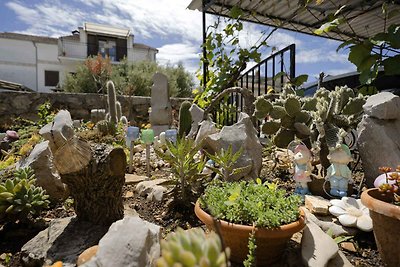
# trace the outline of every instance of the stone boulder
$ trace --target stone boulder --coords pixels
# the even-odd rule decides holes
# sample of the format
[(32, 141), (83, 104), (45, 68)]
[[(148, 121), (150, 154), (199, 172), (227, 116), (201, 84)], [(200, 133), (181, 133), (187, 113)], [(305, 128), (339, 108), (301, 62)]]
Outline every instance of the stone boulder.
[(238, 122), (231, 126), (224, 126), (220, 132), (208, 135), (201, 131), (203, 126), (202, 124), (195, 142), (201, 139), (200, 135), (203, 135), (203, 146), (209, 153), (213, 154), (217, 153), (222, 149), (227, 150), (231, 145), (234, 152), (235, 152), (242, 148), (243, 150), (238, 160), (234, 165), (234, 168), (245, 167), (250, 165), (251, 169), (246, 173), (244, 173), (230, 177), (232, 181), (245, 177), (246, 178), (255, 178), (259, 177), (262, 165), (262, 146), (258, 138), (256, 129), (254, 127), (250, 117), (245, 113), (241, 113)]
[(365, 105), (363, 106), (365, 115), (363, 117), (358, 127), (358, 145), (367, 184), (369, 187), (373, 187), (373, 183), (376, 177), (381, 174), (378, 168), (382, 166), (388, 166), (395, 168), (400, 162), (400, 97), (388, 92), (383, 92), (369, 97)]
[(172, 107), (169, 96), (169, 88), (168, 81), (166, 76), (160, 73), (156, 73), (153, 77), (153, 86), (151, 92), (151, 111), (149, 115), (150, 122), (154, 131), (155, 136), (157, 136), (163, 131), (168, 130), (172, 122)]
[(198, 105), (194, 104), (193, 103), (189, 110), (191, 114), (192, 120), (191, 130), (190, 131), (188, 135), (190, 137), (194, 137), (196, 134), (199, 128), (199, 123), (203, 120), (204, 114), (204, 110), (199, 107)]
[(51, 151), (49, 147), (49, 141), (45, 141), (36, 145), (28, 157), (22, 160), (18, 164), (17, 168), (31, 167), (34, 171), (36, 179), (36, 184), (46, 190), (46, 192), (52, 200), (65, 200), (68, 196), (68, 189), (66, 185), (62, 182), (59, 174), (57, 170), (53, 164), (53, 156)]
[(301, 243), (301, 253), (303, 262), (306, 266), (313, 267), (321, 267), (328, 266), (329, 261), (337, 256), (339, 249), (337, 245), (334, 240), (321, 230), (314, 222), (308, 221), (306, 227), (303, 232)]
[(105, 266), (122, 267), (139, 267), (154, 266), (153, 261), (160, 256), (160, 237), (161, 239), (160, 227), (154, 224), (147, 222), (136, 216), (132, 217), (127, 217), (112, 224), (107, 233), (100, 241), (96, 255), (88, 262), (81, 267), (101, 267)]
[(54, 118), (53, 122), (49, 123), (40, 129), (39, 134), (43, 136), (44, 139), (49, 140), (49, 145), (52, 151), (56, 151), (59, 148), (63, 146), (66, 142), (74, 137), (74, 133), (73, 122), (70, 113), (66, 110), (60, 110)]
[(86, 249), (97, 244), (101, 238), (107, 231), (108, 227), (96, 225), (86, 222), (79, 221), (72, 217), (67, 218), (56, 219), (52, 221), (48, 228), (40, 232), (23, 246), (21, 250), (21, 263), (26, 267), (34, 267), (47, 266), (56, 261), (63, 261), (63, 267), (69, 267), (76, 266), (78, 256)]

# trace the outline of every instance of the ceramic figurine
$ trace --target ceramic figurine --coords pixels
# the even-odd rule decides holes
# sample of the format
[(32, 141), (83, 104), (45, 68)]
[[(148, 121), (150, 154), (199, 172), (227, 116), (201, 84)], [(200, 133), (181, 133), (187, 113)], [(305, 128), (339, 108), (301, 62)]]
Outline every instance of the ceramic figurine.
[(351, 176), (351, 171), (347, 165), (352, 161), (350, 150), (347, 145), (342, 144), (339, 148), (332, 150), (327, 157), (331, 164), (327, 171), (327, 175), (325, 179), (330, 181), (330, 193), (331, 195), (340, 197), (347, 196), (348, 186), (349, 183), (353, 183)]
[(304, 145), (297, 145), (294, 150), (295, 155), (294, 156), (295, 169), (294, 174), (294, 179), (296, 183), (295, 193), (302, 195), (310, 194), (307, 183), (311, 181), (310, 175), (312, 170), (311, 162), (312, 156), (310, 150)]

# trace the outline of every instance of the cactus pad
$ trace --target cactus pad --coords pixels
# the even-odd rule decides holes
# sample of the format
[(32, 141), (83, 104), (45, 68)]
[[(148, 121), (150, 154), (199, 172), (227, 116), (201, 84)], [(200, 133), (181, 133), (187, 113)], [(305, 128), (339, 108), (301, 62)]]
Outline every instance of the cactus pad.
[(267, 135), (272, 135), (276, 133), (280, 128), (280, 123), (275, 121), (269, 121), (264, 123), (261, 129), (262, 133), (263, 133)]

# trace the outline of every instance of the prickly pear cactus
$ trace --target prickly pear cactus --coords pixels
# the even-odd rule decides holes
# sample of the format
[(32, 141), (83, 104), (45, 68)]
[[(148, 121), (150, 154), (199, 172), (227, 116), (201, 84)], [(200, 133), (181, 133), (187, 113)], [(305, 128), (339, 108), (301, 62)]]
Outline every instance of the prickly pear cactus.
[(157, 267), (182, 266), (193, 267), (197, 266), (212, 267), (226, 267), (227, 260), (225, 256), (229, 256), (229, 248), (223, 253), (221, 242), (217, 234), (212, 232), (206, 236), (203, 230), (199, 228), (196, 228), (185, 230), (178, 228), (176, 232), (169, 234), (166, 239), (161, 241), (161, 246), (162, 256), (157, 260), (156, 265)]
[(254, 115), (261, 120), (265, 120), (261, 128), (261, 130), (264, 134), (272, 136), (275, 145), (282, 148), (286, 148), (291, 141), (295, 138), (295, 136), (301, 139), (308, 139), (311, 133), (310, 127), (311, 121), (310, 112), (316, 108), (316, 104), (309, 101), (304, 101), (291, 93), (272, 102), (266, 99), (262, 96), (255, 101), (255, 111)]
[(43, 208), (47, 208), (49, 204), (49, 197), (41, 187), (37, 187), (34, 185), (35, 181), (33, 170), (29, 168), (21, 168), (14, 173), (15, 179), (7, 179), (4, 183), (0, 183), (0, 219), (5, 218), (10, 220), (21, 219), (26, 219), (28, 215), (37, 215)]
[(179, 120), (178, 135), (180, 139), (188, 134), (189, 134), (191, 127), (192, 122), (192, 118), (191, 114), (189, 110), (192, 104), (188, 101), (183, 101), (180, 107), (179, 114)]

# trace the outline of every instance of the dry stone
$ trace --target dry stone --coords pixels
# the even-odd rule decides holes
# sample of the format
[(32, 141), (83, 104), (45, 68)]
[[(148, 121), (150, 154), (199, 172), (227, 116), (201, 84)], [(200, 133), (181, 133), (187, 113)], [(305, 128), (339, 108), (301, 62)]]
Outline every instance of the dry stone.
[(87, 263), (81, 266), (85, 267), (102, 267), (106, 266), (121, 267), (147, 267), (154, 266), (153, 261), (160, 256), (160, 244), (159, 244), (161, 236), (160, 231), (160, 227), (154, 224), (147, 222), (136, 216), (132, 217), (127, 217), (112, 224), (106, 235), (100, 240), (98, 250), (95, 256)]
[(329, 206), (331, 205), (330, 202), (322, 197), (318, 196), (306, 195), (305, 198), (305, 207), (314, 214), (328, 215), (329, 213)]
[(44, 141), (44, 142), (37, 144), (31, 152), (29, 156), (21, 161), (18, 165), (17, 168), (31, 167), (34, 171), (36, 179), (36, 184), (42, 187), (50, 197), (53, 200), (63, 200), (68, 197), (68, 189), (66, 185), (62, 182), (59, 174), (52, 161), (53, 157), (52, 153), (49, 147), (49, 141)]
[(339, 250), (337, 245), (334, 240), (322, 231), (314, 222), (308, 221), (304, 230), (301, 243), (301, 251), (303, 262), (306, 266), (313, 267), (322, 267), (327, 266), (329, 261), (336, 256)]
[(151, 92), (151, 111), (149, 115), (150, 117), (150, 122), (155, 133), (155, 136), (159, 135), (162, 131), (168, 129), (172, 122), (172, 108), (171, 103), (169, 97), (169, 88), (168, 81), (166, 76), (160, 73), (156, 73), (153, 77), (153, 86)]
[(50, 265), (53, 262), (60, 260), (63, 262), (63, 267), (69, 267), (76, 266), (78, 256), (86, 249), (97, 244), (103, 235), (107, 232), (108, 228), (103, 226), (95, 225), (87, 222), (79, 221), (75, 218), (69, 217), (67, 218), (57, 219), (53, 220), (48, 228), (40, 232), (23, 246), (21, 250), (21, 258), (23, 266), (28, 267), (38, 267)]
[(373, 188), (373, 183), (376, 177), (382, 173), (377, 169), (381, 166), (389, 166), (393, 168), (399, 164), (400, 160), (400, 97), (388, 92), (384, 92), (369, 97), (366, 103), (363, 107), (365, 113), (358, 127), (358, 145), (367, 185)]
[(218, 153), (222, 148), (226, 150), (231, 146), (235, 152), (242, 148), (244, 148), (239, 158), (234, 165), (234, 168), (245, 167), (250, 165), (251, 167), (248, 173), (243, 173), (238, 175), (234, 175), (229, 178), (232, 180), (237, 180), (244, 177), (256, 179), (255, 178), (259, 177), (262, 165), (262, 146), (258, 138), (257, 133), (249, 116), (245, 113), (241, 113), (238, 122), (231, 126), (224, 126), (220, 132), (209, 135), (205, 135), (200, 127), (196, 142), (200, 135), (204, 135), (203, 144), (205, 149), (212, 154)]
[(199, 128), (199, 123), (203, 120), (204, 114), (204, 110), (200, 108), (197, 104), (192, 104), (192, 105), (189, 110), (191, 114), (192, 120), (192, 122), (191, 129), (188, 135), (190, 137), (194, 137), (196, 134)]

